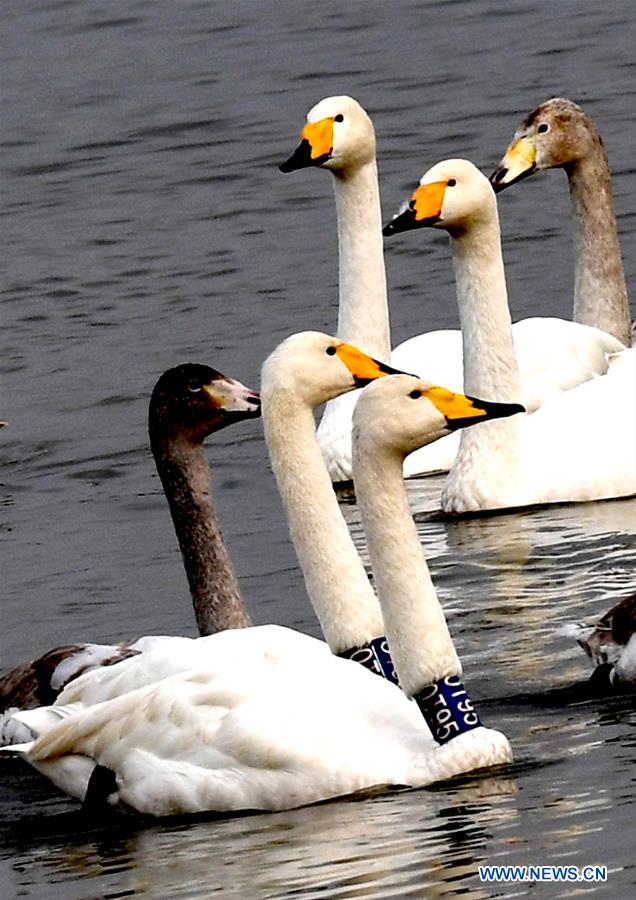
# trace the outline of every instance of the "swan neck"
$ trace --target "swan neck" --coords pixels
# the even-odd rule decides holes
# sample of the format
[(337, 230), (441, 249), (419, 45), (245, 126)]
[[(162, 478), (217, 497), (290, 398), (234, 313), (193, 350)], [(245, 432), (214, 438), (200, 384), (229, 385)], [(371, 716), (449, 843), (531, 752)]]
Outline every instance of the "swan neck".
[(167, 498), (191, 593), (199, 633), (203, 636), (230, 628), (247, 627), (251, 622), (240, 593), (237, 578), (217, 519), (212, 496), (210, 473), (202, 445), (176, 439), (163, 439), (150, 436), (157, 469)]
[[(493, 220), (460, 235), (451, 237), (463, 345), (464, 391), (469, 395), (496, 402), (519, 402), (521, 398), (520, 380), (514, 347), (496, 209)], [(486, 491), (479, 503), (489, 496), (490, 486), (498, 483), (509, 474), (501, 459), (512, 460), (508, 466), (518, 466), (521, 437), (520, 417), (512, 417), (463, 429), (458, 452), (442, 495), (443, 507), (456, 489), (455, 479), (461, 485), (468, 472), (478, 472), (479, 497)]]
[(626, 345), (631, 343), (631, 323), (627, 292), (618, 238), (609, 167), (605, 151), (599, 140), (594, 146), (594, 151), (567, 168), (573, 215), (573, 240), (575, 267), (574, 320), (583, 324), (594, 326), (611, 334)]
[(262, 396), (264, 428), (272, 466), (288, 521), (290, 532), (304, 577), (307, 591), (327, 642), (334, 653), (362, 646), (383, 634), (383, 624), (379, 606), (338, 505), (315, 435), (315, 423), (311, 409), (289, 391), (263, 385)]
[(335, 173), (334, 183), (338, 225), (339, 257), (339, 299), (338, 336), (382, 361), (388, 362), (391, 347), (390, 328), (383, 247), (380, 199), (377, 166), (375, 160), (358, 167)]
[(515, 355), (497, 213), (495, 208), (492, 217), (458, 234), (451, 234), (451, 243), (462, 334), (464, 369), (464, 389), (467, 394), (490, 400), (514, 402), (519, 400), (521, 394), (518, 368)]
[(392, 657), (402, 689), (411, 698), (425, 687), (449, 675), (461, 675), (461, 665), (455, 649), (423, 555), (409, 505), (402, 473), (403, 458), (399, 453), (382, 450), (361, 438), (354, 445), (354, 478), (357, 498), (367, 539), (368, 549)]

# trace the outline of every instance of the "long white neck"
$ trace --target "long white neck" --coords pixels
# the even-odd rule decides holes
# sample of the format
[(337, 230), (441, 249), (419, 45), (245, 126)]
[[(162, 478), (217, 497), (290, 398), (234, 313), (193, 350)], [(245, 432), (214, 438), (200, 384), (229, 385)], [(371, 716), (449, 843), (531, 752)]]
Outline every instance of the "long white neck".
[[(464, 391), (468, 395), (499, 402), (519, 402), (521, 398), (520, 378), (514, 349), (496, 207), (487, 221), (478, 223), (460, 234), (452, 235), (451, 241), (463, 345)], [(497, 459), (502, 459), (501, 451), (514, 453), (521, 427), (517, 417), (482, 424), (462, 431), (459, 452), (451, 470), (462, 470), (465, 465), (474, 463), (478, 455), (482, 465), (495, 470), (491, 475), (496, 478)]]
[(305, 579), (306, 588), (327, 642), (334, 653), (361, 646), (385, 633), (379, 605), (343, 518), (315, 437), (315, 426), (312, 411), (287, 391), (264, 386), (262, 396), (264, 428), (272, 465), (288, 520), (291, 535)]
[(464, 366), (464, 390), (468, 394), (498, 401), (518, 401), (521, 392), (518, 368), (515, 355), (499, 230), (498, 219), (495, 211), (492, 219), (475, 225), (460, 234), (450, 236), (462, 334)]
[(390, 328), (383, 248), (381, 213), (377, 167), (376, 162), (372, 161), (358, 168), (333, 173), (338, 225), (339, 249), (339, 299), (338, 336), (341, 340), (354, 344), (381, 361), (388, 362), (391, 348)]
[(461, 665), (455, 649), (423, 555), (409, 506), (402, 473), (402, 459), (400, 455), (354, 442), (354, 477), (357, 497), (368, 546), (374, 577), (392, 657), (402, 688), (410, 698), (427, 686), (449, 675), (461, 675)]
[(574, 321), (597, 327), (609, 333), (629, 347), (631, 337), (631, 324), (627, 293), (616, 226), (610, 173), (606, 154), (600, 141), (595, 145), (595, 151), (567, 168), (573, 214), (573, 237), (575, 266)]

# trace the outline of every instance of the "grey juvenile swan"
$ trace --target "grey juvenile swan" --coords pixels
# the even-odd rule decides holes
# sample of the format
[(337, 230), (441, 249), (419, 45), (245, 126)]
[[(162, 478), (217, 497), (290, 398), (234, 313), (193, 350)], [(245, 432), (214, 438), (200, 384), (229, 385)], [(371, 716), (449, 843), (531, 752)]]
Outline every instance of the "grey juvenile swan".
[(626, 286), (617, 231), (608, 158), (598, 131), (593, 121), (576, 103), (564, 98), (553, 98), (536, 107), (521, 123), (507, 151), (491, 178), (495, 192), (499, 192), (536, 172), (555, 167), (561, 168), (567, 173), (572, 207), (575, 274), (573, 320), (608, 332), (628, 347), (631, 341), (631, 324)]
[[(190, 587), (199, 634), (208, 635), (221, 630), (249, 626), (251, 622), (240, 593), (235, 573), (215, 513), (211, 491), (209, 470), (202, 444), (206, 437), (235, 422), (260, 415), (260, 400), (258, 394), (206, 365), (187, 363), (166, 371), (156, 383), (150, 400), (148, 424), (151, 448), (170, 508)], [(10, 738), (2, 733), (4, 723), (16, 709), (27, 709), (51, 703), (69, 682), (83, 673), (100, 666), (111, 665), (143, 651), (160, 638), (142, 638), (136, 642), (111, 645), (81, 643), (54, 648), (38, 659), (16, 667), (0, 679), (0, 745)]]

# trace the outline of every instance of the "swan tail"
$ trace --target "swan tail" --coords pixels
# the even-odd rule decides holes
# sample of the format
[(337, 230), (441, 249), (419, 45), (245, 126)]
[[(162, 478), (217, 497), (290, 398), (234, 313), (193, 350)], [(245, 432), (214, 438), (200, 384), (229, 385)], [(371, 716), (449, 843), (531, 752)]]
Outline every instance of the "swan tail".
[(2, 745), (12, 745), (36, 739), (50, 730), (60, 721), (68, 717), (82, 707), (79, 702), (65, 705), (44, 707), (28, 710), (10, 710), (1, 724), (0, 737)]
[(6, 746), (0, 747), (0, 753), (8, 753), (23, 756), (28, 755), (35, 741), (33, 740), (27, 742), (8, 745)]

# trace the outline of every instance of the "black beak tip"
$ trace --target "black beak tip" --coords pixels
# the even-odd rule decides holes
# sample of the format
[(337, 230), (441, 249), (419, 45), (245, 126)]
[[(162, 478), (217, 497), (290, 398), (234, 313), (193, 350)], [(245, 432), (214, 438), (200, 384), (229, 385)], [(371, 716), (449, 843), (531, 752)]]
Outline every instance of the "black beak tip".
[[(509, 417), (521, 413), (525, 413), (526, 409), (523, 405), (516, 403), (488, 403), (481, 401), (481, 405), (486, 410), (488, 419)], [(480, 401), (475, 400), (475, 404)]]
[(385, 363), (379, 363), (379, 367), (381, 371), (388, 375), (405, 375), (417, 378), (418, 376), (412, 373), (406, 372), (402, 370), (397, 369)]
[(509, 169), (503, 166), (494, 171), (489, 180), (495, 193), (497, 194), (517, 183), (527, 178), (538, 170), (535, 162), (524, 171), (504, 183), (503, 180), (509, 173)]
[(507, 175), (508, 171), (507, 167), (500, 167), (493, 172), (489, 179), (491, 185), (495, 194), (496, 194), (504, 190), (509, 185), (501, 183), (503, 178)]
[(428, 218), (417, 220), (415, 212), (410, 206), (392, 219), (383, 227), (382, 232), (384, 236), (391, 236), (400, 233), (436, 224), (439, 220), (439, 216), (432, 216)]
[(311, 152), (311, 147), (307, 139), (302, 139), (300, 143), (292, 155), (285, 161), (279, 165), (279, 170), (284, 173), (288, 173), (300, 169), (318, 165), (330, 157), (328, 153), (316, 159), (312, 159)]
[(397, 215), (392, 219), (383, 227), (382, 232), (383, 236), (391, 236), (411, 229), (414, 225), (414, 216), (411, 210)]
[(293, 156), (278, 166), (279, 171), (283, 173), (288, 173), (294, 170), (296, 167), (293, 162)]

